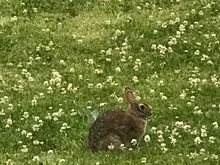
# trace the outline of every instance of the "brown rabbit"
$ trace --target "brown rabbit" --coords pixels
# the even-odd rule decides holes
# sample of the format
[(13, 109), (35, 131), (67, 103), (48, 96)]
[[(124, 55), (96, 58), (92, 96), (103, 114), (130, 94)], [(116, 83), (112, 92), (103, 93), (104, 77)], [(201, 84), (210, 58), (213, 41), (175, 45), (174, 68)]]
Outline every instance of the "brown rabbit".
[(140, 140), (142, 137), (145, 131), (146, 127), (146, 118), (151, 115), (151, 109), (147, 104), (143, 103), (139, 103), (135, 98), (131, 89), (127, 87), (126, 87), (124, 92), (125, 96), (125, 98), (129, 104), (128, 109), (126, 110), (120, 109), (116, 110), (112, 110), (105, 112), (98, 117), (91, 127), (89, 131), (89, 138), (88, 136), (89, 143), (89, 147), (90, 147), (92, 151), (96, 151), (106, 149), (110, 146), (114, 146), (115, 148), (119, 148), (122, 143), (126, 146), (130, 145), (132, 139)]

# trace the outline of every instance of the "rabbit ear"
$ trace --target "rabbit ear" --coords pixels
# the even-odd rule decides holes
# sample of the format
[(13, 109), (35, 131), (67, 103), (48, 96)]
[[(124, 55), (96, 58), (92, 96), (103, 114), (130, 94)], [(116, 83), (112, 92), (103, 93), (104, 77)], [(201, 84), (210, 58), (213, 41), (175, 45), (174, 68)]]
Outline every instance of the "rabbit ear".
[(125, 87), (125, 91), (124, 92), (125, 98), (129, 104), (134, 104), (135, 102), (135, 98), (132, 91), (129, 87)]

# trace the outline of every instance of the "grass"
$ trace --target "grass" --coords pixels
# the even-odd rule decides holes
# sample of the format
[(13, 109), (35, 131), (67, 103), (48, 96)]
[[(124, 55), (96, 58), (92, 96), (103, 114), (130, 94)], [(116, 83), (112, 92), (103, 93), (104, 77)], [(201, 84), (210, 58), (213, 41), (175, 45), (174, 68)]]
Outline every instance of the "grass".
[[(0, 144), (0, 164), (7, 164), (54, 164), (172, 164), (219, 164), (220, 145), (218, 124), (220, 109), (220, 56), (219, 35), (220, 20), (218, 0), (192, 1), (165, 0), (103, 1), (66, 0), (60, 1), (47, 0), (43, 1), (19, 0), (6, 1), (0, 0), (0, 108), (0, 129), (1, 133)], [(153, 115), (149, 121), (146, 135), (150, 135), (150, 142), (142, 141), (138, 148), (96, 153), (92, 153), (87, 146), (88, 129), (98, 114), (108, 109), (119, 108), (125, 108), (127, 104), (122, 102), (122, 91), (125, 86), (129, 86), (135, 90), (135, 94), (150, 104), (153, 108)]]

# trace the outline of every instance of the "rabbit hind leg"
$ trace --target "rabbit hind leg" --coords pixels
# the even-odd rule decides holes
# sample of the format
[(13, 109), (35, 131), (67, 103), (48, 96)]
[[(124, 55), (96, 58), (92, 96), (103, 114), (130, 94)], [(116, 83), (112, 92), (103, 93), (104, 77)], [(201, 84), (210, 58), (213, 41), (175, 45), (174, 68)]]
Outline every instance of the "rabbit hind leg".
[(98, 148), (101, 149), (110, 149), (110, 150), (112, 149), (116, 149), (120, 148), (121, 144), (122, 144), (122, 140), (121, 140), (120, 136), (117, 135), (112, 133), (110, 133), (101, 140), (100, 141)]

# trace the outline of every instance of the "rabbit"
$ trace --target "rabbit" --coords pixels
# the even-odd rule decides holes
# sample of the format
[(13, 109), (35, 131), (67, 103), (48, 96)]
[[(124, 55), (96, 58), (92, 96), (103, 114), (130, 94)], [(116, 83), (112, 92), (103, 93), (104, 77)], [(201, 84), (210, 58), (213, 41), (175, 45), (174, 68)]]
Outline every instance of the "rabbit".
[(97, 151), (110, 149), (109, 147), (113, 146), (113, 148), (120, 148), (121, 145), (128, 146), (131, 144), (131, 140), (134, 139), (140, 141), (145, 132), (146, 127), (147, 123), (146, 121), (149, 116), (151, 116), (151, 108), (148, 104), (142, 103), (136, 100), (132, 91), (129, 87), (125, 87), (124, 92), (125, 99), (129, 105), (127, 110), (122, 109), (110, 110), (103, 113), (99, 116), (97, 118), (90, 128), (88, 138), (89, 147), (93, 152)]

